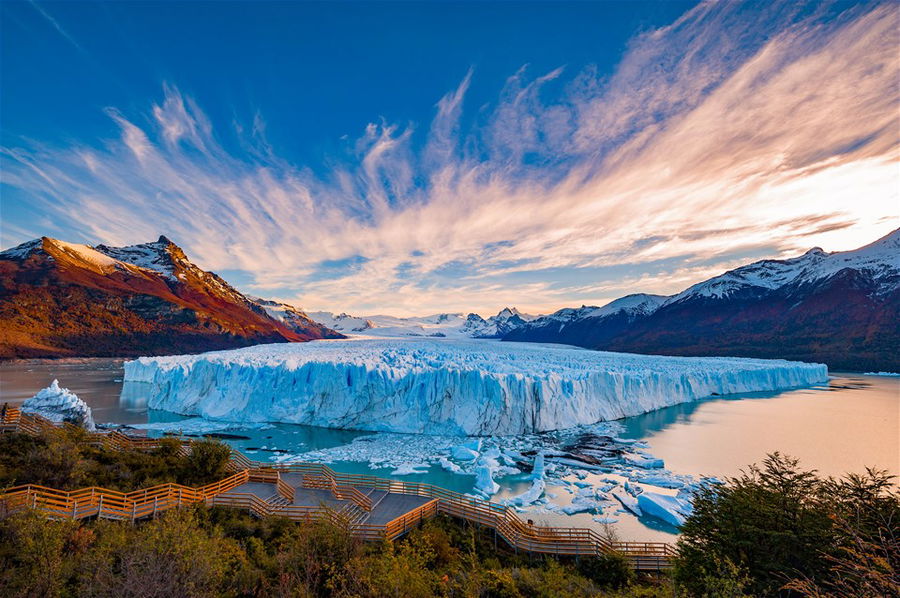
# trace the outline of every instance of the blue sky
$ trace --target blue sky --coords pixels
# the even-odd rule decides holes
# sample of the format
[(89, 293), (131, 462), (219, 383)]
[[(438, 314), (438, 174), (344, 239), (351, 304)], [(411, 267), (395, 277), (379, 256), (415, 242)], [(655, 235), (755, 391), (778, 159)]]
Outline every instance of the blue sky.
[(749, 260), (790, 255), (814, 245), (838, 251), (868, 242), (900, 225), (900, 170), (898, 166), (898, 6), (894, 3), (767, 4), (650, 2), (546, 3), (161, 3), (3, 2), (0, 7), (2, 33), (0, 126), (3, 248), (43, 234), (84, 243), (130, 244), (168, 235), (202, 266), (217, 271), (250, 293), (284, 299), (308, 309), (405, 315), (452, 311), (495, 312), (506, 304), (541, 313), (568, 305), (601, 303), (630, 292), (669, 293)]

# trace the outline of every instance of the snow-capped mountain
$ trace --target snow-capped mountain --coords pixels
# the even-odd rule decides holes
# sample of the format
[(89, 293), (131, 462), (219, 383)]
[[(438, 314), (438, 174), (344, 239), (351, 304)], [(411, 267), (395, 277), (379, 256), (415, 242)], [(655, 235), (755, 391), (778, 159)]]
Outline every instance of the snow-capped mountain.
[(418, 317), (403, 318), (385, 315), (354, 316), (343, 313), (338, 315), (328, 312), (309, 312), (309, 316), (314, 320), (330, 328), (347, 334), (386, 337), (448, 337), (499, 338), (521, 325), (537, 317), (522, 313), (514, 308), (505, 308), (496, 315), (486, 319), (472, 312), (466, 316), (460, 313), (447, 313)]
[(310, 330), (319, 330), (324, 335), (318, 338), (341, 338), (341, 334), (334, 334), (336, 331), (313, 320), (310, 316), (299, 309), (289, 304), (246, 295), (250, 301), (263, 309), (269, 317), (283, 324), (298, 334), (306, 334)]
[(720, 355), (780, 358), (825, 362), (833, 369), (900, 371), (900, 228), (873, 243), (852, 251), (827, 253), (817, 247), (791, 260), (759, 260), (697, 284), (671, 297), (630, 295), (600, 308), (565, 309), (536, 320), (505, 335), (504, 340), (565, 343), (605, 350), (678, 355)]
[(474, 313), (469, 314), (461, 331), (467, 336), (475, 338), (500, 338), (510, 333), (529, 322), (537, 318), (537, 316), (522, 313), (518, 309), (506, 307), (497, 314), (486, 319)]
[(608, 340), (614, 335), (619, 333), (639, 318), (649, 316), (662, 306), (669, 297), (665, 296), (645, 294), (634, 294), (620, 298), (600, 307), (592, 306), (583, 306), (579, 308), (565, 308), (551, 314), (534, 319), (509, 331), (503, 335), (504, 340), (517, 340), (571, 344), (582, 346), (596, 346)]
[(374, 322), (366, 318), (356, 317), (345, 313), (341, 313), (336, 315), (330, 312), (319, 311), (317, 312), (308, 312), (308, 314), (313, 320), (334, 330), (346, 333), (361, 333), (376, 326)]
[(0, 253), (0, 357), (121, 356), (196, 351), (243, 346), (265, 342), (288, 342), (342, 336), (297, 312), (288, 317), (272, 317), (269, 312), (273, 307), (247, 298), (215, 273), (205, 271), (193, 264), (179, 247), (163, 236), (151, 243), (122, 247), (90, 246), (41, 237)]
[(892, 233), (864, 247), (850, 251), (828, 253), (817, 247), (796, 258), (784, 260), (762, 260), (730, 271), (692, 286), (667, 300), (667, 305), (700, 297), (725, 298), (754, 289), (765, 291), (776, 290), (791, 285), (800, 286), (813, 284), (830, 278), (842, 271), (847, 269), (866, 273), (873, 283), (873, 292), (879, 296), (888, 294), (900, 287), (900, 228)]

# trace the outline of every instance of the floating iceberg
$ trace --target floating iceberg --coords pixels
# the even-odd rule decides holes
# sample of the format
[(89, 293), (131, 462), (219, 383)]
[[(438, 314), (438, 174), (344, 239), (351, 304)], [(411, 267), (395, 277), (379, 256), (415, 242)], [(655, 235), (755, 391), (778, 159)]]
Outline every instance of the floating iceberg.
[(493, 478), (493, 469), (487, 464), (477, 465), (475, 472), (476, 479), (475, 486), (475, 491), (479, 492), (489, 497), (497, 492), (500, 488)]
[(653, 492), (643, 492), (637, 496), (637, 502), (643, 514), (655, 517), (673, 525), (679, 527), (684, 524), (686, 516), (690, 515), (692, 510), (692, 506), (690, 502), (685, 499)]
[(90, 407), (75, 394), (65, 388), (59, 386), (58, 380), (54, 379), (50, 386), (41, 390), (35, 395), (24, 402), (21, 407), (22, 412), (35, 413), (55, 422), (66, 422), (78, 425), (90, 431), (95, 431), (95, 426)]
[(530, 505), (539, 499), (544, 493), (546, 484), (543, 478), (537, 478), (532, 481), (531, 487), (526, 491), (508, 500), (508, 503), (517, 506), (526, 506)]
[(532, 478), (536, 480), (540, 480), (544, 479), (546, 474), (545, 459), (544, 452), (539, 452), (536, 456), (534, 460), (532, 472)]
[(196, 355), (145, 357), (125, 363), (125, 386), (147, 382), (148, 408), (214, 419), (251, 422), (283, 422), (359, 430), (461, 435), (508, 435), (554, 430), (631, 416), (667, 406), (712, 396), (798, 387), (826, 382), (827, 372), (825, 365), (761, 359), (665, 357), (601, 352), (565, 346), (462, 339), (351, 339), (347, 340), (265, 345)]
[(466, 446), (459, 445), (453, 448), (451, 454), (453, 458), (462, 461), (473, 461), (479, 457), (479, 453)]

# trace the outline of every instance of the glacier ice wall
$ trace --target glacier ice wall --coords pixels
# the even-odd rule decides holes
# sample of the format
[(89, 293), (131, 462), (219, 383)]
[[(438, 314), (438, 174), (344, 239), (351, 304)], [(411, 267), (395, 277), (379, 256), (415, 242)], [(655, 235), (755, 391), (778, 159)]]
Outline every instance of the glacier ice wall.
[(125, 363), (125, 393), (135, 383), (145, 383), (149, 408), (216, 419), (252, 422), (282, 422), (361, 430), (462, 435), (504, 435), (545, 431), (616, 419), (710, 396), (801, 387), (827, 381), (825, 365), (775, 360), (649, 356), (601, 352), (565, 346), (462, 339), (351, 339), (290, 344), (277, 344), (183, 356), (144, 357)]

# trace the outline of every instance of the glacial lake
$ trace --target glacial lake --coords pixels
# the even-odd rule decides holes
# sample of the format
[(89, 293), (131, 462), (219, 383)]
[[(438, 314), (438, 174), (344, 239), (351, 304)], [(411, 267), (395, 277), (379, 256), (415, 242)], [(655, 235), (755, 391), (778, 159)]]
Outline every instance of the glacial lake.
[[(665, 467), (673, 473), (726, 478), (776, 450), (799, 458), (804, 466), (832, 476), (873, 466), (900, 475), (900, 377), (832, 373), (828, 386), (720, 398), (684, 404), (621, 420), (620, 437), (646, 441), (649, 453), (665, 461)], [(122, 398), (122, 359), (69, 359), (52, 361), (21, 361), (0, 363), (0, 403), (19, 404), (55, 379), (91, 405), (96, 422), (132, 424), (178, 421), (184, 418), (168, 413), (148, 410), (140, 394)], [(226, 440), (256, 460), (267, 460), (273, 456), (342, 446), (371, 433), (317, 428), (278, 423), (262, 430), (229, 430), (250, 439)], [(618, 514), (612, 527), (622, 540), (672, 541), (678, 529), (653, 518)], [(464, 493), (472, 490), (473, 476), (454, 474), (434, 466), (425, 473), (395, 476), (400, 479), (433, 483)], [(539, 513), (522, 515), (539, 523), (599, 527), (590, 514)], [(392, 468), (372, 468), (368, 462), (343, 461), (330, 464), (335, 470), (391, 477)], [(498, 501), (526, 491), (531, 483), (516, 476), (498, 479), (502, 490), (492, 498)], [(553, 503), (565, 505), (573, 498), (566, 490), (549, 484), (546, 492), (554, 494)], [(600, 485), (603, 474), (591, 475), (583, 481)]]

